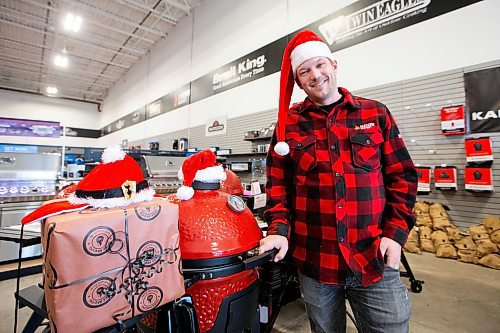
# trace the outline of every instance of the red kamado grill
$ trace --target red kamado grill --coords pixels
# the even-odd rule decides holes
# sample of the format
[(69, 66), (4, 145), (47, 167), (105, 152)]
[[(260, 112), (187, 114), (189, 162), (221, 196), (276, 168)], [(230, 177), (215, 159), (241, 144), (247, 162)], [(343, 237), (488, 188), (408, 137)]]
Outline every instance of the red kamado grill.
[[(186, 293), (192, 296), (200, 332), (259, 332), (258, 299), (258, 279), (257, 268), (272, 259), (272, 254), (257, 255), (257, 249), (262, 233), (252, 213), (245, 205), (240, 197), (219, 191), (220, 184), (194, 181), (192, 186), (195, 191), (192, 199), (184, 201), (178, 200), (174, 195), (168, 196), (169, 200), (179, 205), (180, 235), (180, 243), (183, 272), (185, 280)], [(155, 314), (142, 321), (146, 326), (155, 327)]]

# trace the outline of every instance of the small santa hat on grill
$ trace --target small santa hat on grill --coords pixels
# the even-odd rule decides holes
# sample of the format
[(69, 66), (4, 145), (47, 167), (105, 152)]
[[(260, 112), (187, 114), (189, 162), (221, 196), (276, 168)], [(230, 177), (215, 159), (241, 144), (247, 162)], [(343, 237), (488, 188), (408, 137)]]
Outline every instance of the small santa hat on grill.
[(87, 207), (102, 208), (107, 208), (120, 207), (135, 203), (143, 202), (152, 200), (155, 196), (154, 190), (150, 188), (144, 177), (141, 169), (138, 163), (131, 157), (125, 154), (118, 145), (114, 145), (107, 148), (103, 153), (102, 158), (102, 162), (89, 172), (89, 174), (78, 183), (74, 192), (65, 200), (54, 200), (42, 206), (25, 217), (20, 221), (24, 224), (66, 212), (78, 211)]
[(207, 149), (190, 156), (184, 161), (182, 166), (178, 173), (179, 179), (183, 181), (183, 185), (177, 191), (176, 195), (179, 200), (188, 200), (192, 198), (194, 194), (194, 190), (192, 186), (193, 182), (197, 181), (205, 183), (220, 183), (220, 181), (225, 180), (227, 176), (222, 166), (220, 165), (216, 165), (216, 156), (211, 150)]
[(284, 156), (289, 153), (289, 147), (285, 140), (285, 132), (287, 117), (294, 86), (297, 68), (304, 62), (312, 58), (319, 57), (325, 57), (333, 61), (333, 57), (329, 47), (322, 39), (313, 32), (309, 30), (305, 30), (298, 33), (290, 40), (285, 49), (282, 61), (280, 81), (279, 106), (278, 113), (278, 121), (276, 129), (278, 143), (274, 147), (274, 151), (279, 155)]

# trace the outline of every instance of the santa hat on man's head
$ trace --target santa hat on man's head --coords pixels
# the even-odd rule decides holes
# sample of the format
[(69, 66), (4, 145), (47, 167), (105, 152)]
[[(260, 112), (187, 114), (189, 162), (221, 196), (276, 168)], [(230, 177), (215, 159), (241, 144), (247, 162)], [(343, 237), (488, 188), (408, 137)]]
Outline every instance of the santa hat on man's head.
[(194, 194), (194, 190), (192, 185), (195, 180), (204, 183), (215, 183), (220, 184), (220, 180), (226, 180), (227, 176), (221, 165), (216, 165), (216, 156), (211, 150), (207, 149), (190, 156), (184, 161), (182, 166), (178, 173), (179, 179), (183, 181), (183, 185), (177, 191), (176, 195), (179, 200), (188, 200), (192, 198)]
[(329, 47), (322, 39), (313, 32), (309, 30), (304, 30), (295, 35), (289, 42), (286, 47), (284, 52), (281, 69), (279, 101), (278, 117), (278, 121), (276, 129), (277, 137), (277, 143), (274, 147), (275, 152), (279, 155), (283, 156), (289, 154), (289, 147), (285, 140), (285, 134), (286, 122), (292, 94), (296, 76), (296, 70), (303, 62), (316, 57), (325, 57), (333, 61), (333, 57)]
[(127, 155), (117, 146), (111, 146), (105, 150), (102, 156), (102, 162), (89, 172), (87, 176), (78, 183), (74, 192), (65, 200), (58, 200), (49, 202), (31, 213), (22, 219), (23, 224), (46, 218), (66, 212), (78, 211), (87, 207), (102, 208), (122, 207), (133, 203), (137, 203), (152, 200), (155, 195), (154, 189), (150, 189), (139, 165), (133, 158)]

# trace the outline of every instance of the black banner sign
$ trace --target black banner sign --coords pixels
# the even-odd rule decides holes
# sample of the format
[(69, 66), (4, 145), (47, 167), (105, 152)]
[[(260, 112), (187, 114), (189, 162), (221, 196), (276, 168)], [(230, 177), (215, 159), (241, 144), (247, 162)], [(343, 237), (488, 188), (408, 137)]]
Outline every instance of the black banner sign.
[[(147, 113), (145, 119), (160, 115), (187, 104), (192, 103), (280, 71), (283, 52), (289, 39), (293, 37), (298, 31), (306, 29), (312, 30), (324, 39), (329, 45), (332, 52), (340, 50), (386, 34), (484, 0), (360, 0), (313, 23), (256, 50), (199, 78), (164, 96), (161, 100), (161, 105), (154, 108), (150, 117)], [(127, 116), (108, 125), (101, 131), (104, 135), (132, 125), (126, 122)]]
[(288, 37), (286, 36), (275, 41), (220, 68), (193, 81), (191, 86), (192, 90), (192, 103), (200, 100), (264, 77), (277, 72), (281, 70), (281, 65), (282, 55), (288, 41)]
[(329, 45), (332, 52), (340, 50), (389, 33), (435, 17), (483, 0), (455, 0), (451, 1), (437, 0), (362, 0), (354, 3), (328, 16), (305, 27), (307, 29), (312, 30), (324, 39)]
[(500, 132), (500, 67), (472, 72), (464, 74), (466, 96), (470, 133), (477, 133)]

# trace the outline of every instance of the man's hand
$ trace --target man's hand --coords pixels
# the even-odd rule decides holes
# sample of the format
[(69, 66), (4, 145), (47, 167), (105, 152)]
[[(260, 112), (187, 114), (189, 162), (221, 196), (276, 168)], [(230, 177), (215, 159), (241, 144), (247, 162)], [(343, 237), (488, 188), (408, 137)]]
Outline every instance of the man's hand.
[(391, 239), (386, 237), (382, 237), (379, 248), (382, 255), (384, 258), (386, 255), (386, 265), (399, 270), (399, 265), (401, 257), (401, 245), (395, 241)]
[(286, 237), (278, 235), (270, 235), (260, 240), (259, 254), (269, 251), (273, 249), (277, 249), (280, 251), (274, 256), (274, 261), (277, 262), (281, 260), (285, 257), (286, 253), (288, 250), (288, 241)]

